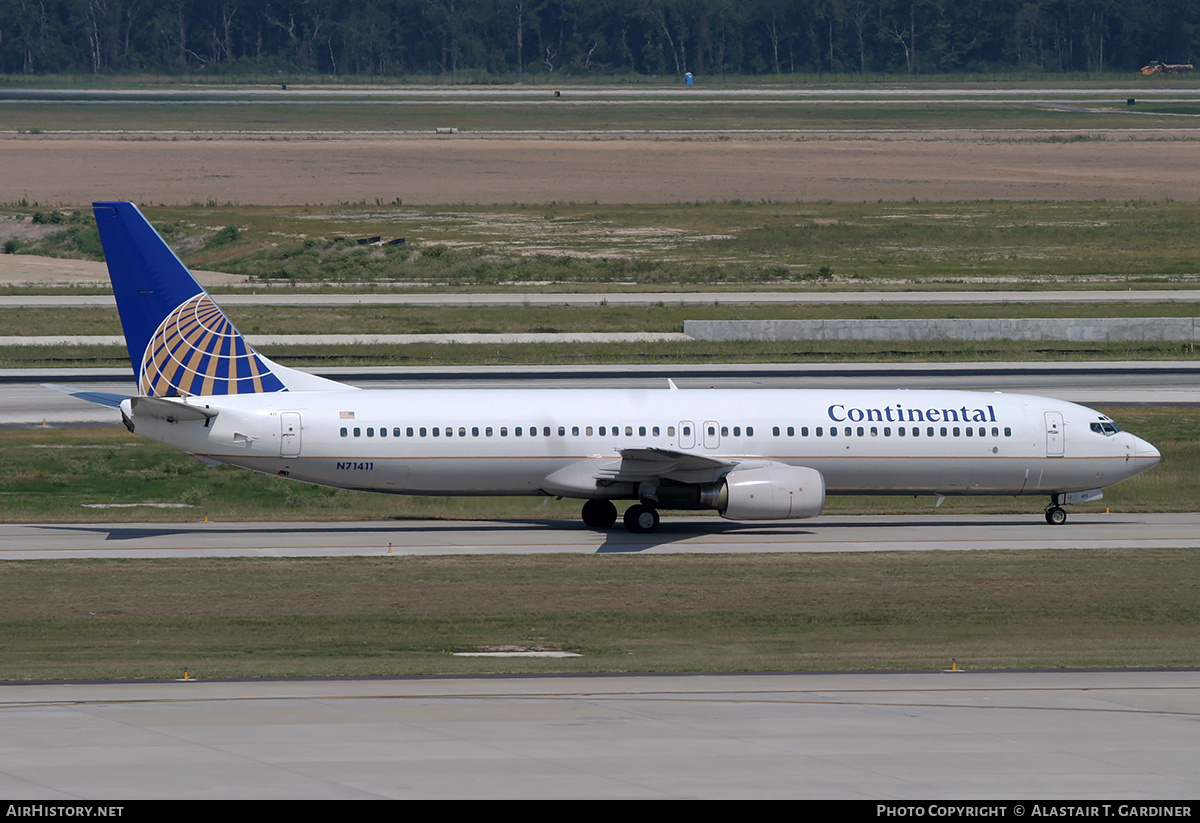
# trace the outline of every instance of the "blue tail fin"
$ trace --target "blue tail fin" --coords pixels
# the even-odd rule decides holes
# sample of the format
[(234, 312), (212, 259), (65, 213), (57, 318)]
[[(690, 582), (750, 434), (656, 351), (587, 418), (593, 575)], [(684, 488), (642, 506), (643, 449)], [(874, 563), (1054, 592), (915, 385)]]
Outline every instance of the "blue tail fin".
[(279, 366), (255, 352), (132, 202), (97, 202), (93, 206), (130, 357), (141, 394), (156, 397), (239, 394), (314, 389), (344, 388), (339, 384)]

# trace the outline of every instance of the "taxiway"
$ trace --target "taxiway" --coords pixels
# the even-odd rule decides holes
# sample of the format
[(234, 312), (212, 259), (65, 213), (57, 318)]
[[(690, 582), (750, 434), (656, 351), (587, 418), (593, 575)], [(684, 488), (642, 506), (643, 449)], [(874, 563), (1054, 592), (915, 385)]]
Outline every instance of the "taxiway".
[(32, 800), (303, 798), (845, 798), (893, 800), (1118, 798), (1121, 802), (1200, 797), (1196, 727), (1200, 671), (640, 675), (0, 685), (0, 794)]
[(958, 515), (934, 512), (932, 499), (913, 506), (928, 506), (930, 512), (920, 515), (826, 515), (813, 520), (764, 524), (736, 523), (713, 517), (668, 516), (654, 535), (634, 535), (621, 528), (593, 531), (571, 520), (442, 521), (438, 520), (404, 520), (381, 522), (203, 522), (203, 513), (196, 509), (188, 521), (149, 523), (0, 523), (0, 559), (207, 557), (288, 557), (521, 554), (724, 553), (1003, 550), (1132, 548), (1200, 548), (1200, 513), (1137, 513), (1071, 512), (1067, 526), (1048, 527), (1040, 513), (1041, 498), (1031, 499), (1028, 515)]

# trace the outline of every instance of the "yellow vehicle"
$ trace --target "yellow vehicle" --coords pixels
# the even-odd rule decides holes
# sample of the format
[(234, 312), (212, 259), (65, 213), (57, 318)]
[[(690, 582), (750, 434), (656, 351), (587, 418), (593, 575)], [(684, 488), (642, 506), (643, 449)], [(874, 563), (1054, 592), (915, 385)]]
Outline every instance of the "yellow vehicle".
[(1192, 71), (1194, 67), (1192, 64), (1166, 64), (1156, 60), (1151, 62), (1140, 70), (1142, 75), (1147, 76), (1151, 76), (1161, 74), (1183, 74)]

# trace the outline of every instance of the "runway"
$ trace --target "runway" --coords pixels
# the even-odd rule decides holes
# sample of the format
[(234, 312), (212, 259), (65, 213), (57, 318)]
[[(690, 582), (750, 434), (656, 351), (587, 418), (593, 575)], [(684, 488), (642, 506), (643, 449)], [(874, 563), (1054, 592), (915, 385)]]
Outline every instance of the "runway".
[(654, 535), (634, 535), (619, 526), (601, 533), (572, 520), (330, 522), (203, 522), (203, 513), (193, 513), (191, 522), (0, 524), (0, 560), (102, 558), (401, 556), (408, 555), (706, 553), (921, 551), (1137, 548), (1200, 548), (1200, 513), (1155, 513), (1137, 514), (1072, 512), (1066, 526), (1048, 527), (1041, 514), (1042, 498), (1031, 498), (1027, 515), (959, 515), (935, 513), (930, 499), (927, 515), (827, 515), (812, 520), (762, 524), (729, 522), (715, 517), (664, 516), (659, 530)]
[(0, 685), (0, 795), (34, 801), (168, 799), (635, 798), (830, 798), (931, 801), (936, 799), (1170, 801), (1200, 798), (1196, 725), (1200, 703), (1200, 671), (1062, 672), (847, 674), (713, 674)]

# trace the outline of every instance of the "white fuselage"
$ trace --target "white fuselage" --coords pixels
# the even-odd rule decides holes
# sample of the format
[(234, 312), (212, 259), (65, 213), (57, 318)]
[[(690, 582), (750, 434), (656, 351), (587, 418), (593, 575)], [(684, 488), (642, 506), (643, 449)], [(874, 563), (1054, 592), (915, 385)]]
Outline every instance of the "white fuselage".
[[(621, 460), (621, 450), (659, 450), (713, 458), (734, 466), (770, 462), (817, 469), (829, 494), (1047, 494), (1105, 487), (1138, 474), (1158, 462), (1159, 452), (1140, 438), (1111, 426), (1099, 432), (1093, 424), (1109, 419), (1086, 407), (1042, 397), (983, 392), (917, 391), (622, 389), (450, 389), (288, 392), (187, 398), (187, 404), (216, 411), (215, 418), (171, 422), (161, 417), (134, 415), (135, 432), (207, 459), (316, 484), (392, 493), (468, 495), (525, 495), (547, 493), (546, 478), (563, 468), (591, 460)], [(688, 483), (713, 482), (725, 472), (713, 469), (689, 474)]]

